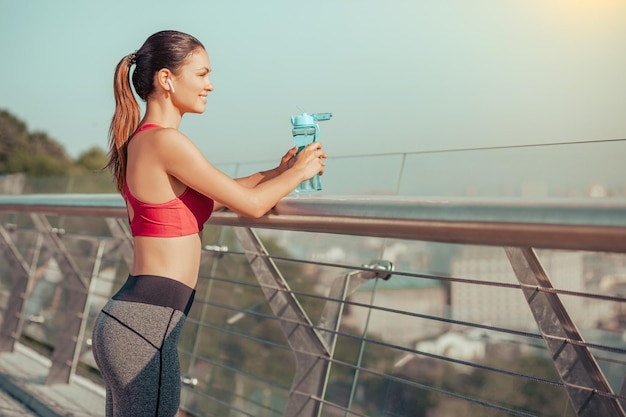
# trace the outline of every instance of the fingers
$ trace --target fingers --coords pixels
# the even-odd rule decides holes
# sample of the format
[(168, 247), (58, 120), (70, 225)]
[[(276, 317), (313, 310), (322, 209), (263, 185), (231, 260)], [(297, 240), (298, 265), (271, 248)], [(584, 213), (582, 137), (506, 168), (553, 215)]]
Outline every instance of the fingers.
[(323, 158), (326, 158), (327, 156), (321, 149), (317, 151), (317, 155), (318, 153), (316, 160), (318, 162), (320, 166), (318, 174), (319, 173), (321, 176), (324, 172), (324, 168), (326, 164), (323, 160)]
[(285, 157), (292, 157), (296, 154), (297, 150), (297, 146), (295, 146), (290, 149), (289, 149), (285, 155)]
[(311, 153), (311, 158), (319, 160), (324, 165), (325, 163), (321, 160), (327, 157), (327, 155), (321, 150), (316, 150), (312, 152)]
[(311, 143), (305, 148), (317, 149), (321, 149), (322, 147), (321, 143), (317, 141)]
[(309, 175), (319, 174), (323, 174), (326, 163), (322, 160), (327, 157), (327, 154), (323, 151), (322, 146), (319, 142), (313, 142), (305, 147), (302, 151), (297, 154), (294, 159), (298, 165), (303, 166), (301, 167), (307, 166), (307, 170), (311, 170)]
[(306, 151), (313, 152), (317, 158), (326, 158), (327, 156), (323, 150), (322, 147), (321, 143), (316, 141), (308, 145), (305, 149)]
[(296, 155), (297, 151), (297, 147), (294, 146), (294, 147), (288, 150), (281, 159), (281, 162), (285, 163), (286, 162), (293, 158)]

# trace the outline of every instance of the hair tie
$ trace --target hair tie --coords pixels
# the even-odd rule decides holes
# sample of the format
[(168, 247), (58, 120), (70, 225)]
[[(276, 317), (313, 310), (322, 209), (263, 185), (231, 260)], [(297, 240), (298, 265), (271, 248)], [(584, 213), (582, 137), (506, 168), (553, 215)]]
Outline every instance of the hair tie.
[(135, 64), (136, 64), (137, 52), (137, 51), (134, 52), (128, 55), (129, 59), (129, 66)]

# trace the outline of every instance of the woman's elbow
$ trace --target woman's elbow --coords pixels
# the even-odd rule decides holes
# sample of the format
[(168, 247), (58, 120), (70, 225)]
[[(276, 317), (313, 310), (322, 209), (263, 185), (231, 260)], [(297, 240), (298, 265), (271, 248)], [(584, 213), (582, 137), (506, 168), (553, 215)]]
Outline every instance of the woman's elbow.
[(247, 210), (246, 213), (241, 214), (248, 218), (258, 219), (266, 215), (269, 210), (266, 210), (262, 208), (256, 207), (251, 207), (250, 210)]
[(276, 202), (269, 201), (265, 198), (259, 198), (256, 196), (250, 196), (246, 199), (230, 206), (229, 209), (244, 217), (256, 219), (260, 218), (267, 214), (274, 206)]
[(256, 219), (263, 217), (272, 207), (267, 208), (260, 204), (251, 204), (237, 211), (239, 215), (249, 218)]

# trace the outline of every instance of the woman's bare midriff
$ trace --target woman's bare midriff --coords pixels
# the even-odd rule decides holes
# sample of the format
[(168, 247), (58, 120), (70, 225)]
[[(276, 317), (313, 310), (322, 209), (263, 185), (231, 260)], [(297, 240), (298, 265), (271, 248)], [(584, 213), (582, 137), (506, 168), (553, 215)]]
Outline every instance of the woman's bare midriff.
[(134, 261), (131, 275), (156, 275), (174, 279), (192, 288), (196, 286), (199, 270), (201, 254), (201, 238), (199, 234), (177, 237), (152, 237), (138, 236), (134, 238)]

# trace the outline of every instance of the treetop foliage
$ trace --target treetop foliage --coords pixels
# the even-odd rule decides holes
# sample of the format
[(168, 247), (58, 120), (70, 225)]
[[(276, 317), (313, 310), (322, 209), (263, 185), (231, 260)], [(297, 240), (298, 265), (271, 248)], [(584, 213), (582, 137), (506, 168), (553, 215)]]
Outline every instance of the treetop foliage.
[(0, 175), (22, 173), (33, 176), (62, 175), (78, 175), (102, 170), (107, 164), (107, 153), (98, 147), (94, 147), (83, 153), (75, 160), (69, 157), (63, 146), (44, 132), (29, 132), (25, 123), (6, 110), (0, 110)]

